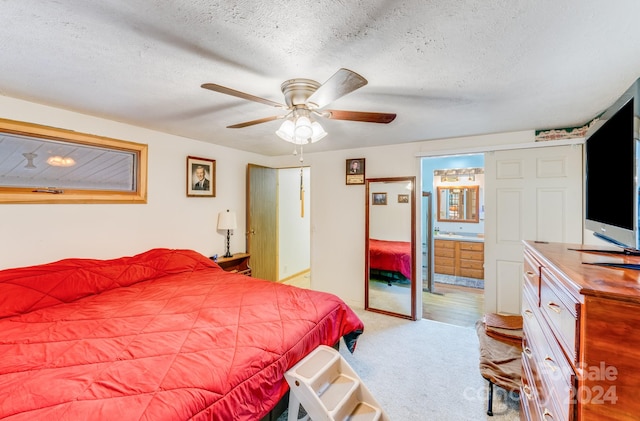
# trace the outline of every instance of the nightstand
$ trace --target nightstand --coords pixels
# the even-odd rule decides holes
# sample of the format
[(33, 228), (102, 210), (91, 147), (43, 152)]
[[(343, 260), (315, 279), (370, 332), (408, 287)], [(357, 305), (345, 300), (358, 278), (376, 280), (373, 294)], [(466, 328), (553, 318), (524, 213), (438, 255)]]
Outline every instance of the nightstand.
[(240, 273), (244, 275), (251, 276), (251, 269), (249, 263), (250, 254), (246, 253), (237, 253), (230, 257), (218, 257), (217, 264), (223, 269), (228, 272)]

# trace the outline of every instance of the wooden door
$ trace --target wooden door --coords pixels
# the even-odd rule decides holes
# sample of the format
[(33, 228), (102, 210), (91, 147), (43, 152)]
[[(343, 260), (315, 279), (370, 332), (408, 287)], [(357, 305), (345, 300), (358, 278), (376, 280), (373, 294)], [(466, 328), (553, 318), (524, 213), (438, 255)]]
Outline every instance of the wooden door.
[(582, 145), (569, 145), (498, 151), (485, 153), (485, 312), (499, 312), (521, 314), (521, 290), (523, 267), (523, 240), (582, 243)]
[(247, 180), (247, 248), (250, 255), (250, 263), (254, 277), (274, 281), (278, 280), (278, 215), (277, 198), (278, 194), (277, 177), (277, 169), (249, 164)]

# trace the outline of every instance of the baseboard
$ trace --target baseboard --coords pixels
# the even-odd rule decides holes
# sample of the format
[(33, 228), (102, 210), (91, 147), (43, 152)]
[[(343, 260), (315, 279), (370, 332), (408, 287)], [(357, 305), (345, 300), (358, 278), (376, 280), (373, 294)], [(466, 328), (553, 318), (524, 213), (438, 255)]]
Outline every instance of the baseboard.
[(288, 281), (292, 279), (303, 275), (307, 273), (310, 273), (310, 269), (306, 269), (302, 271), (301, 271), (286, 278), (285, 278), (278, 280), (279, 283), (283, 283)]

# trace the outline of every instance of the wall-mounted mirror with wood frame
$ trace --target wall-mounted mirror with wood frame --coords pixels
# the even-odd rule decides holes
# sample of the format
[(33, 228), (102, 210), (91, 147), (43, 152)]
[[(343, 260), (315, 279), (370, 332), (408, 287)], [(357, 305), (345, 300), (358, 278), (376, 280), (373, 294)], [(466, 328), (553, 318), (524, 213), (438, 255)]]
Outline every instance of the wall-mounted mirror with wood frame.
[(415, 176), (366, 179), (366, 194), (365, 275), (365, 309), (376, 312), (409, 319), (416, 320), (416, 296), (417, 292), (415, 227), (416, 223)]
[(437, 186), (437, 220), (443, 222), (462, 222), (479, 223), (479, 185), (472, 186), (451, 186), (449, 187)]

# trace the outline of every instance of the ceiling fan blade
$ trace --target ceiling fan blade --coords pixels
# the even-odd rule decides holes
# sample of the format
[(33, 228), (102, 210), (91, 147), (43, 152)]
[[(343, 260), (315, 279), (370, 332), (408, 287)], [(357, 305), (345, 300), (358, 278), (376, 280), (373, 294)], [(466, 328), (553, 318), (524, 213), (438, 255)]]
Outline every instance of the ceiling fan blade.
[(367, 80), (358, 74), (350, 70), (343, 68), (341, 68), (323, 84), (308, 98), (307, 103), (311, 103), (315, 104), (317, 108), (322, 108), (330, 103), (347, 94), (367, 84)]
[(396, 118), (396, 113), (361, 112), (355, 111), (333, 110), (323, 110), (322, 115), (330, 119), (356, 121), (388, 124)]
[(288, 108), (285, 105), (266, 99), (252, 95), (219, 85), (211, 83), (206, 83), (200, 86), (207, 89), (217, 92), (229, 95), (248, 100), (257, 102), (271, 106), (284, 109)]
[(263, 123), (280, 119), (284, 118), (286, 116), (272, 116), (255, 120), (254, 120), (227, 126), (227, 128), (242, 128), (254, 125)]

